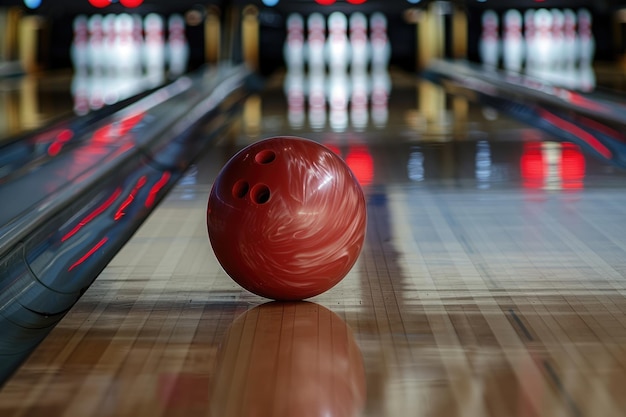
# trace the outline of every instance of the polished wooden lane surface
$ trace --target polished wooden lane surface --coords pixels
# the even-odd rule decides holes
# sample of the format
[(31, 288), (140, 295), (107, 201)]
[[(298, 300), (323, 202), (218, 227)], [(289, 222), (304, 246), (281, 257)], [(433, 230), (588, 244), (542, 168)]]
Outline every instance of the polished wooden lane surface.
[(72, 79), (71, 74), (61, 72), (42, 75), (29, 75), (17, 77), (8, 77), (0, 78), (0, 145), (11, 138), (39, 128), (52, 121), (61, 117), (69, 117), (74, 115), (72, 97), (70, 90)]
[[(244, 143), (288, 129), (266, 108), (262, 122), (241, 120), (244, 128), (235, 147), (219, 146), (203, 158), (159, 207), (67, 315), (0, 391), (0, 416), (291, 416), (295, 415), (432, 416), (623, 416), (626, 409), (626, 202), (624, 174), (587, 158), (585, 179), (567, 184), (552, 165), (539, 185), (524, 180), (522, 161), (530, 155), (520, 140), (543, 135), (525, 129), (504, 135), (502, 130), (469, 132), (457, 142), (427, 133), (406, 139), (416, 113), (394, 110), (392, 94), (387, 129), (362, 132), (303, 132), (333, 146), (347, 158), (359, 155), (353, 168), (364, 183), (368, 204), (367, 242), (355, 267), (337, 287), (304, 303), (270, 303), (239, 288), (218, 266), (208, 243), (205, 220), (206, 203), (212, 180), (228, 157)], [(495, 121), (491, 111), (468, 114), (467, 126), (517, 126), (503, 117)], [(555, 142), (537, 145), (546, 161), (565, 157), (564, 148)]]

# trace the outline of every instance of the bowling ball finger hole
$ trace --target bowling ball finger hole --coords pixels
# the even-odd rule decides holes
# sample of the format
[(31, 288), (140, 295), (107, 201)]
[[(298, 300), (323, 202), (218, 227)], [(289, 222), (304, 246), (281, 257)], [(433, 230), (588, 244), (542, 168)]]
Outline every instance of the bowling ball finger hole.
[(270, 150), (262, 150), (255, 155), (255, 161), (259, 164), (268, 164), (274, 161), (276, 157), (276, 155), (274, 151)]
[(264, 204), (268, 202), (271, 194), (268, 186), (264, 184), (257, 184), (252, 188), (251, 193), (251, 198), (254, 203), (260, 204)]
[(232, 193), (233, 197), (237, 198), (241, 198), (245, 197), (249, 190), (249, 185), (247, 181), (243, 180), (238, 180), (234, 185), (232, 189)]

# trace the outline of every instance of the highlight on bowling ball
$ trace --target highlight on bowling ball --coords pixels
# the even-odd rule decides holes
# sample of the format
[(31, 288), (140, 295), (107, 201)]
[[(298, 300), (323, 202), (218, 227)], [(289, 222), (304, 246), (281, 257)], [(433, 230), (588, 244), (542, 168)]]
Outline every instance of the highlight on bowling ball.
[(243, 288), (262, 297), (278, 300), (301, 300), (321, 294), (339, 283), (355, 264), (363, 245), (366, 226), (366, 205), (362, 188), (346, 163), (332, 151), (315, 141), (298, 137), (282, 136), (265, 139), (247, 146), (232, 157), (221, 170), (211, 189), (207, 211), (207, 223), (209, 239), (217, 259), (228, 275)]

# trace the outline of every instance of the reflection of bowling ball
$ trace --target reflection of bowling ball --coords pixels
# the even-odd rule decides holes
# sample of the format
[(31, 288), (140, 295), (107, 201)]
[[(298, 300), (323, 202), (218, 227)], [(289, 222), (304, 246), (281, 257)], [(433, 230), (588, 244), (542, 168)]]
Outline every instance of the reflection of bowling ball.
[(314, 141), (292, 137), (275, 137), (252, 144), (240, 151), (223, 167), (214, 184), (209, 197), (207, 219), (209, 237), (217, 259), (228, 274), (244, 288), (258, 295), (279, 300), (299, 300), (320, 294), (337, 284), (352, 268), (363, 245), (366, 222), (366, 209), (363, 191), (345, 162), (329, 149)]
[(307, 302), (272, 302), (252, 309), (237, 318), (230, 327), (220, 347), (217, 357), (217, 372), (213, 380), (211, 398), (211, 416), (217, 417), (276, 416), (359, 416), (365, 404), (366, 393), (365, 374), (362, 356), (350, 329), (336, 314), (322, 306)]

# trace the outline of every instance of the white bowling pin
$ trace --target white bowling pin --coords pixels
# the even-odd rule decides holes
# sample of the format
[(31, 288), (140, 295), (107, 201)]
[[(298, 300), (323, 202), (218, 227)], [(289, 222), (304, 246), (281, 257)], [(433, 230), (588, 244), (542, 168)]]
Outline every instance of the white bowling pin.
[(179, 14), (172, 14), (168, 20), (168, 27), (169, 31), (168, 35), (167, 48), (169, 73), (170, 77), (175, 78), (185, 73), (187, 70), (189, 55), (189, 47), (185, 33), (185, 22), (183, 16)]
[(103, 52), (106, 72), (110, 75), (115, 75), (117, 71), (117, 57), (116, 42), (117, 42), (115, 26), (116, 14), (111, 13), (104, 16), (102, 21), (103, 35)]
[(363, 13), (360, 12), (356, 12), (351, 15), (349, 20), (351, 59), (350, 67), (352, 72), (366, 72), (369, 64), (371, 46), (367, 34), (367, 19)]
[(98, 14), (94, 14), (88, 19), (89, 39), (89, 60), (92, 73), (99, 74), (103, 74), (106, 62), (106, 49), (104, 43), (104, 38), (102, 22), (102, 16)]
[(384, 14), (375, 11), (370, 17), (370, 32), (371, 54), (371, 65), (373, 71), (387, 70), (391, 56), (391, 47), (387, 33), (387, 20)]
[(571, 9), (565, 9), (563, 12), (564, 19), (563, 34), (563, 48), (562, 46), (563, 72), (564, 86), (571, 88), (576, 88), (578, 85), (578, 75), (577, 68), (579, 44), (577, 29), (577, 20), (575, 12)]
[(552, 19), (552, 55), (551, 70), (553, 73), (553, 79), (556, 80), (561, 77), (561, 72), (564, 68), (565, 63), (564, 46), (564, 14), (560, 9), (551, 9)]
[(73, 38), (71, 46), (71, 57), (75, 73), (85, 74), (88, 72), (89, 60), (89, 39), (88, 20), (85, 15), (79, 15), (74, 19), (73, 26)]
[(542, 78), (549, 78), (551, 66), (553, 59), (553, 49), (552, 44), (553, 34), (552, 27), (553, 17), (549, 10), (545, 9), (537, 9), (534, 14), (534, 20), (535, 32), (533, 48), (536, 71), (535, 75)]
[(504, 18), (503, 55), (503, 62), (505, 70), (516, 72), (520, 72), (523, 64), (523, 58), (525, 54), (524, 48), (525, 50), (524, 40), (522, 34), (522, 16), (520, 12), (514, 9), (510, 9), (505, 13)]
[(143, 61), (142, 55), (145, 49), (144, 47), (143, 28), (143, 20), (141, 16), (137, 14), (132, 14), (132, 31), (133, 49), (135, 53), (134, 65), (137, 70), (137, 75), (142, 75), (144, 62)]
[(595, 55), (595, 42), (592, 31), (592, 16), (588, 9), (583, 8), (578, 11), (578, 33), (580, 45), (580, 55), (579, 57), (581, 65), (591, 65)]
[(347, 34), (348, 22), (346, 16), (340, 12), (332, 12), (328, 18), (328, 36), (325, 48), (328, 65), (331, 72), (346, 72), (348, 68), (350, 60), (350, 44)]
[(133, 19), (128, 13), (122, 13), (116, 16), (115, 25), (116, 39), (115, 43), (116, 59), (116, 73), (119, 77), (138, 73), (140, 68), (140, 62), (137, 58), (141, 51), (135, 47), (135, 41), (133, 37)]
[(145, 35), (144, 48), (144, 61), (148, 79), (154, 84), (158, 84), (163, 81), (165, 70), (165, 52), (164, 37), (163, 33), (164, 25), (162, 17), (154, 13), (149, 13), (144, 19), (144, 31)]
[(288, 71), (303, 71), (305, 58), (304, 21), (301, 15), (297, 13), (292, 13), (287, 17), (286, 27), (287, 33), (285, 43), (283, 47), (283, 54), (285, 63)]
[(496, 12), (492, 10), (486, 10), (482, 16), (482, 28), (481, 37), (479, 41), (479, 51), (481, 60), (484, 65), (491, 68), (497, 68), (499, 63), (500, 51), (499, 18)]
[(321, 13), (316, 12), (309, 15), (307, 22), (307, 27), (306, 56), (309, 70), (315, 72), (323, 70), (325, 71), (325, 58), (326, 30), (326, 25), (324, 17)]
[(592, 16), (588, 9), (583, 8), (578, 11), (578, 23), (579, 49), (579, 88), (584, 91), (590, 91), (594, 89), (596, 84), (596, 79), (593, 67), (593, 62), (595, 54), (595, 40), (592, 31)]

